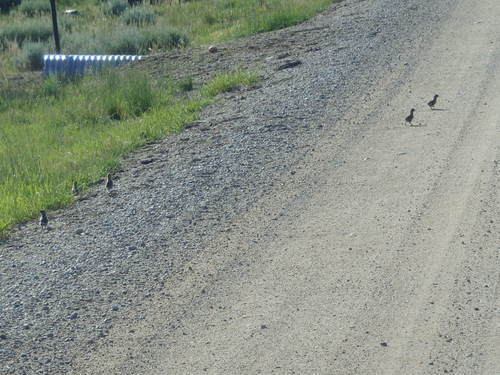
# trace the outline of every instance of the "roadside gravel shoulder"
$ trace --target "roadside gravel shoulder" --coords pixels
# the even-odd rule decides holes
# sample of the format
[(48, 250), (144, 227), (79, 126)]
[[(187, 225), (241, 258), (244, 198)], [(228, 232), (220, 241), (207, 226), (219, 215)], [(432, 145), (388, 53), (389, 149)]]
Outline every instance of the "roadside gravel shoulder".
[[(109, 196), (101, 184), (67, 209), (49, 213), (50, 229), (42, 232), (33, 221), (16, 227), (9, 238), (0, 245), (0, 356), (6, 374), (57, 373), (137, 373), (148, 368), (154, 355), (140, 357), (154, 339), (125, 328), (153, 322), (154, 311), (167, 302), (175, 307), (172, 314), (182, 313), (184, 297), (168, 292), (174, 281), (190, 283), (190, 263), (208, 249), (217, 249), (225, 267), (238, 260), (238, 244), (222, 245), (223, 236), (239, 228), (238, 222), (252, 223), (251, 211), (257, 209), (270, 219), (253, 225), (257, 229), (271, 226), (288, 200), (307, 193), (321, 180), (319, 175), (299, 173), (310, 167), (302, 162), (313, 152), (318, 141), (330, 136), (337, 151), (332, 154), (332, 163), (342, 163), (341, 155), (365, 133), (364, 126), (354, 120), (349, 128), (338, 128), (335, 124), (353, 105), (363, 112), (363, 104), (376, 97), (377, 82), (390, 79), (400, 86), (418, 51), (435, 32), (432, 28), (452, 5), (450, 0), (436, 3), (429, 1), (349, 0), (296, 27), (222, 44), (215, 55), (200, 49), (146, 58), (141, 68), (159, 76), (172, 71), (172, 63), (176, 66), (173, 76), (193, 75), (196, 83), (217, 72), (240, 67), (258, 68), (263, 79), (257, 86), (227, 93), (204, 111), (202, 117), (182, 132), (150, 144), (127, 158), (116, 176), (116, 196)], [(114, 354), (108, 364), (92, 362), (103, 351)], [(221, 271), (213, 268), (200, 276), (208, 280)], [(294, 60), (302, 63), (288, 69), (278, 68)], [(203, 290), (193, 289), (186, 296), (202, 294)], [(173, 331), (180, 327), (171, 321)]]

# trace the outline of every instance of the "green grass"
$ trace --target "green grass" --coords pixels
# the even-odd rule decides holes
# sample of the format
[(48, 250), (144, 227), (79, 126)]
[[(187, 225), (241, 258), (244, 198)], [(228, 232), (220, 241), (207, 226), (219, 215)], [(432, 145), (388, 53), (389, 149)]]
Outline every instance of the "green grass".
[(66, 51), (73, 54), (83, 50), (90, 54), (147, 54), (150, 50), (169, 49), (185, 46), (189, 42), (184, 34), (178, 32), (165, 25), (152, 26), (140, 28), (132, 26), (121, 26), (117, 27), (116, 33), (112, 35), (104, 34), (90, 34), (86, 32), (78, 32), (66, 35), (62, 40), (63, 44), (72, 46)]
[(237, 71), (216, 76), (199, 89), (186, 94), (181, 83), (164, 82), (154, 82), (144, 74), (132, 71), (122, 72), (108, 71), (96, 76), (85, 77), (76, 82), (65, 82), (56, 78), (48, 78), (41, 86), (27, 89), (4, 85), (0, 93), (0, 193), (0, 233), (4, 233), (13, 224), (35, 216), (39, 209), (55, 209), (70, 203), (74, 198), (71, 193), (71, 183), (75, 180), (85, 189), (91, 183), (117, 166), (124, 155), (150, 140), (162, 138), (169, 133), (181, 130), (185, 124), (196, 119), (200, 110), (215, 99), (216, 95), (240, 85), (250, 84), (257, 79), (257, 74), (246, 71)]
[[(58, 2), (60, 28), (63, 52), (84, 54), (97, 53), (136, 53), (145, 54), (185, 46), (188, 42), (193, 45), (211, 44), (252, 34), (286, 27), (300, 22), (329, 7), (335, 0), (182, 0), (180, 5), (175, 1), (159, 1), (152, 5), (130, 7), (124, 0), (65, 0)], [(7, 73), (15, 73), (17, 64), (23, 53), (21, 44), (26, 40), (33, 41), (49, 41), (51, 45), (45, 44), (46, 52), (52, 52), (51, 27), (50, 17), (43, 14), (45, 8), (34, 6), (46, 0), (23, 0), (22, 4), (8, 13), (0, 14), (0, 71)], [(72, 8), (79, 10), (79, 16), (64, 15), (63, 9)], [(181, 43), (172, 42), (171, 38), (181, 40)]]
[(129, 6), (127, 2), (123, 0), (110, 0), (104, 7), (104, 13), (108, 16), (118, 16), (122, 14)]
[(47, 41), (52, 35), (52, 27), (50, 23), (48, 23), (48, 18), (34, 18), (29, 22), (24, 22), (16, 20), (9, 23), (4, 24), (0, 26), (0, 50), (8, 48), (9, 43), (16, 43), (20, 48), (25, 41), (39, 42), (40, 41)]
[(34, 17), (34, 16), (46, 14), (51, 12), (50, 2), (46, 0), (24, 0), (19, 7), (19, 11), (23, 14), (29, 17)]

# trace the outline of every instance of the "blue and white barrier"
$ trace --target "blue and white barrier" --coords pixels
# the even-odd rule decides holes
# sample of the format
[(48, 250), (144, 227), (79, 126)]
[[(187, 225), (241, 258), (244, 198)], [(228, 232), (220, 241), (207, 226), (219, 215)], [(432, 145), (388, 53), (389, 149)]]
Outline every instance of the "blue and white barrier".
[(127, 55), (58, 55), (48, 54), (43, 56), (43, 73), (45, 76), (55, 74), (62, 74), (68, 76), (81, 75), (88, 71), (97, 71), (101, 69), (105, 66), (115, 66), (132, 61), (140, 60), (143, 56)]

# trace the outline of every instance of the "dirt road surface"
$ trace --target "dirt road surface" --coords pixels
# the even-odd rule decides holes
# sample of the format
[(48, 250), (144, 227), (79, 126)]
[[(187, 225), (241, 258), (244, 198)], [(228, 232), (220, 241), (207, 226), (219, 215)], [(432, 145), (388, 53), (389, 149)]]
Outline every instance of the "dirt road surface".
[[(292, 186), (285, 186), (265, 212), (276, 219), (271, 225), (261, 212), (249, 212), (241, 236), (233, 232), (226, 238), (235, 249), (246, 249), (234, 259), (216, 257), (217, 246), (191, 262), (191, 267), (203, 274), (218, 273), (207, 285), (202, 276), (187, 276), (171, 288), (184, 314), (164, 333), (149, 374), (440, 374), (444, 373), (500, 375), (500, 246), (500, 153), (500, 2), (487, 0), (479, 2), (459, 1), (405, 74), (403, 83), (396, 88), (392, 82), (397, 72), (387, 75), (375, 95), (362, 105), (355, 105), (337, 127), (361, 122), (365, 130), (340, 161), (332, 151), (339, 142), (329, 130), (297, 171), (297, 178), (316, 182), (309, 191), (294, 195)], [(168, 311), (136, 328), (147, 336), (160, 320), (168, 321)], [(412, 106), (417, 110), (413, 127), (406, 126), (403, 120)], [(425, 105), (435, 93), (440, 95), (434, 112)], [(328, 109), (321, 120), (328, 130)], [(189, 291), (198, 287), (203, 292), (194, 297)]]
[[(333, 115), (340, 101), (330, 101), (311, 124), (322, 132), (316, 143), (307, 148), (307, 156), (291, 168), (286, 180), (277, 180), (270, 193), (230, 222), (231, 229), (212, 236), (202, 248), (165, 287), (164, 297), (145, 303), (147, 314), (134, 324), (117, 322), (109, 334), (107, 344), (81, 356), (74, 368), (76, 373), (101, 374), (439, 374), (443, 373), (500, 375), (500, 2), (496, 0), (470, 1), (458, 0), (444, 13), (442, 5), (435, 5), (441, 15), (423, 42), (416, 37), (403, 43), (400, 62), (383, 69), (368, 92), (354, 92), (346, 99), (350, 104), (339, 120)], [(377, 1), (356, 2), (335, 12), (356, 15), (360, 7), (366, 11)], [(315, 65), (304, 58), (302, 66), (291, 73), (290, 88), (294, 90), (293, 77), (304, 69), (314, 73)], [(412, 107), (416, 109), (413, 127), (403, 122)], [(425, 105), (435, 93), (440, 95), (434, 111)], [(419, 45), (417, 57), (410, 53), (413, 44)], [(353, 129), (348, 138), (338, 129)], [(410, 6), (406, 16), (410, 23), (412, 15)]]

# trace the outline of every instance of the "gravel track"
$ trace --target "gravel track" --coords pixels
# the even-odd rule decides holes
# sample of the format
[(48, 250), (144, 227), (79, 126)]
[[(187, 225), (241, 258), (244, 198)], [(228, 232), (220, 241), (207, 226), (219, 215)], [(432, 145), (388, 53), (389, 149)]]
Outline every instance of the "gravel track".
[[(184, 336), (195, 336), (207, 327), (195, 320), (199, 305), (224, 310), (237, 300), (213, 305), (223, 295), (235, 295), (227, 285), (253, 274), (256, 268), (266, 268), (267, 254), (254, 244), (273, 242), (286, 232), (282, 229), (315, 206), (312, 197), (333, 183), (324, 168), (342, 170), (356, 149), (379, 130), (368, 121), (381, 115), (390, 101), (399, 103), (396, 97), (403, 90), (432, 40), (437, 38), (445, 22), (462, 1), (396, 0), (346, 1), (296, 27), (220, 45), (218, 54), (211, 54), (200, 48), (147, 58), (139, 67), (154, 74), (193, 75), (197, 84), (216, 72), (238, 67), (256, 67), (263, 73), (260, 84), (225, 94), (183, 132), (147, 146), (125, 159), (116, 177), (116, 196), (108, 196), (102, 183), (67, 209), (49, 213), (50, 230), (42, 231), (33, 221), (16, 227), (0, 249), (0, 363), (4, 374), (123, 373), (200, 373), (209, 361), (182, 341)], [(343, 359), (347, 373), (403, 373), (418, 373), (414, 364), (394, 362), (381, 370)], [(223, 363), (210, 369), (212, 373), (234, 373), (238, 372), (271, 373), (270, 367), (244, 366), (244, 361), (234, 353), (235, 368)], [(179, 353), (191, 351), (201, 359), (187, 366)], [(325, 373), (336, 366), (323, 364), (310, 373)], [(300, 61), (294, 68), (278, 70), (285, 62)], [(349, 192), (339, 193), (340, 204), (349, 200)], [(312, 368), (297, 366), (299, 373), (308, 373)], [(318, 217), (311, 216), (306, 223), (321, 223)], [(261, 353), (262, 362), (270, 366), (271, 360)], [(451, 358), (438, 369), (450, 369)], [(237, 344), (233, 339), (222, 335), (221, 340)], [(348, 289), (351, 281), (337, 281)], [(495, 349), (484, 356), (495, 358)], [(359, 343), (366, 339), (353, 333)], [(264, 321), (258, 332), (268, 328)], [(492, 202), (499, 197), (494, 194), (488, 200)], [(367, 286), (365, 300), (371, 299)], [(316, 207), (319, 217), (323, 207)], [(275, 372), (293, 373), (291, 369)]]

